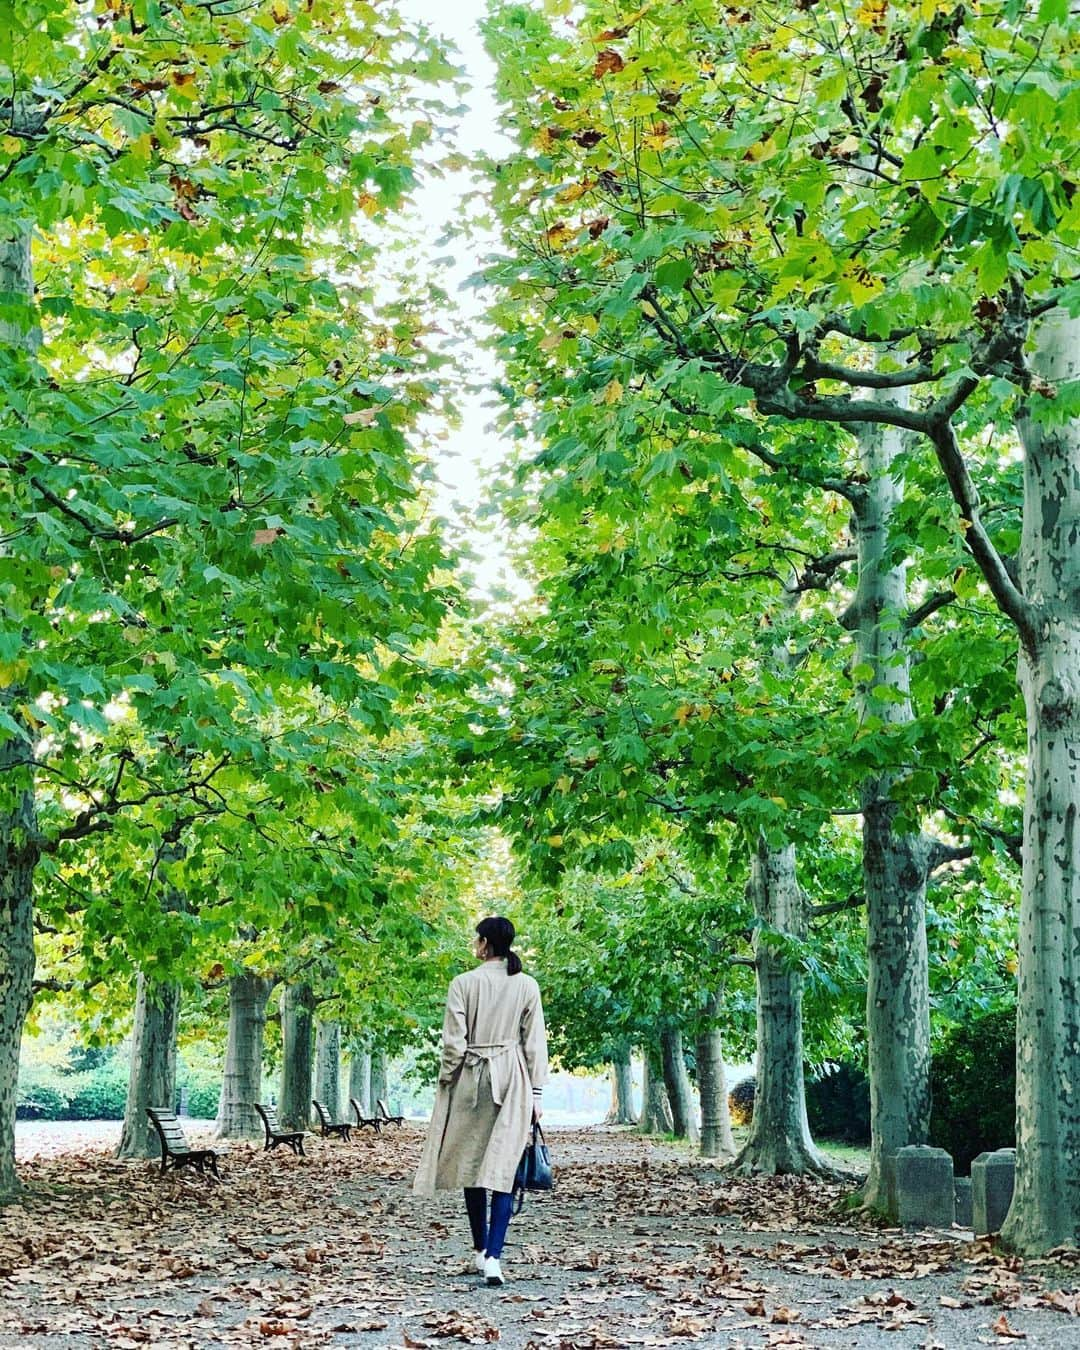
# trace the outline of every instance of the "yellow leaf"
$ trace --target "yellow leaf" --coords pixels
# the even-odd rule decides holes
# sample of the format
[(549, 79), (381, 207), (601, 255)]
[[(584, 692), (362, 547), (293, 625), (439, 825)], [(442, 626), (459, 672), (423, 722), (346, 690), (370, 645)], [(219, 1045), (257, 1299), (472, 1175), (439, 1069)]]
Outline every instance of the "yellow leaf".
[(374, 408), (368, 408), (347, 413), (343, 416), (343, 420), (346, 425), (350, 425), (371, 426), (374, 422), (377, 415), (378, 409)]
[(564, 793), (569, 793), (573, 785), (573, 781), (570, 776), (563, 774), (556, 781), (556, 787), (559, 792)]
[(574, 230), (564, 222), (558, 222), (545, 232), (545, 237), (550, 247), (555, 250), (562, 250), (574, 237)]
[(131, 289), (136, 295), (141, 295), (147, 290), (149, 283), (148, 277), (144, 274), (139, 274), (132, 280)]
[(608, 406), (616, 405), (622, 398), (624, 391), (623, 385), (617, 380), (612, 380), (604, 389), (601, 396), (601, 402)]
[(561, 330), (548, 333), (539, 343), (539, 350), (547, 352), (552, 350), (559, 345), (562, 340)]
[(362, 211), (371, 218), (378, 213), (380, 205), (378, 197), (366, 192), (358, 194), (357, 203)]
[(571, 203), (581, 198), (594, 186), (590, 180), (584, 180), (579, 183), (570, 185), (557, 193), (555, 199), (558, 203)]
[(28, 670), (28, 663), (23, 658), (10, 662), (0, 663), (0, 686), (7, 687), (17, 683), (24, 678)]
[(0, 138), (0, 146), (6, 154), (13, 155), (18, 154), (22, 148), (22, 141), (18, 137), (7, 135)]
[(564, 839), (561, 834), (554, 834), (547, 837), (546, 844), (552, 848), (561, 848), (563, 845)]
[(696, 710), (694, 704), (682, 704), (676, 710), (675, 717), (681, 727), (685, 727), (688, 720), (695, 715)]
[(283, 24), (289, 22), (292, 17), (288, 3), (284, 0), (275, 0), (271, 7), (271, 14), (273, 19), (276, 24)]
[(713, 708), (711, 704), (704, 704), (699, 707), (698, 714), (702, 721), (706, 721), (710, 720), (713, 713)]

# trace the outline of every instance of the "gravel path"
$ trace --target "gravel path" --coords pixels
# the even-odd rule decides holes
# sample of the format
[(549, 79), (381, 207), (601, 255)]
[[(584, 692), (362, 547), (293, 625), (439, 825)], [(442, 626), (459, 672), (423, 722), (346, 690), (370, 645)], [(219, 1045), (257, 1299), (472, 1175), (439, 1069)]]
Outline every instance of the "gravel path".
[(1080, 1274), (1075, 1267), (1011, 1264), (960, 1232), (911, 1235), (882, 1231), (846, 1216), (839, 1188), (791, 1179), (733, 1181), (681, 1149), (613, 1131), (550, 1132), (559, 1181), (553, 1196), (530, 1199), (512, 1226), (504, 1289), (489, 1290), (462, 1272), (469, 1242), (458, 1196), (421, 1203), (408, 1190), (422, 1132), (408, 1128), (343, 1144), (313, 1140), (307, 1161), (233, 1146), (221, 1186), (194, 1178), (161, 1181), (147, 1163), (121, 1163), (86, 1148), (29, 1162), (30, 1189), (21, 1204), (0, 1212), (0, 1346), (119, 1350), (150, 1345), (165, 1350), (223, 1345), (405, 1347), (498, 1343), (510, 1350), (604, 1350), (608, 1347), (679, 1345), (761, 1350), (786, 1347), (865, 1347), (869, 1350), (964, 1350), (983, 1344), (1080, 1348)]

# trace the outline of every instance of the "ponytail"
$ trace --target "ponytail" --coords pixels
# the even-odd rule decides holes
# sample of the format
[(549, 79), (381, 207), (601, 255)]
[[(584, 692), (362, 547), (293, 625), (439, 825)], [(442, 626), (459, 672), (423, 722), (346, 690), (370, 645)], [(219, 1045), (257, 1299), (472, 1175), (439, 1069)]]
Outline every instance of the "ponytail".
[(477, 936), (485, 942), (492, 955), (498, 958), (505, 958), (507, 963), (507, 973), (512, 976), (521, 972), (522, 964), (519, 955), (510, 949), (515, 936), (515, 930), (511, 921), (503, 917), (496, 916), (483, 919), (476, 927)]

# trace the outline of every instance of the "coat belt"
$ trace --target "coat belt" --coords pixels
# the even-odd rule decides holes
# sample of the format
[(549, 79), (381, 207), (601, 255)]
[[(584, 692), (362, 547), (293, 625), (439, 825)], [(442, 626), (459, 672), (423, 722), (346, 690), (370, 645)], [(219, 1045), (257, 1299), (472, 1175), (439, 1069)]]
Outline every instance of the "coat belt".
[(479, 1102), (479, 1090), (485, 1071), (488, 1075), (493, 1102), (501, 1107), (509, 1076), (504, 1072), (496, 1073), (495, 1069), (502, 1070), (503, 1066), (496, 1063), (519, 1047), (517, 1039), (486, 1044), (471, 1044), (466, 1047), (463, 1063), (463, 1071), (471, 1075), (472, 1106), (477, 1109)]

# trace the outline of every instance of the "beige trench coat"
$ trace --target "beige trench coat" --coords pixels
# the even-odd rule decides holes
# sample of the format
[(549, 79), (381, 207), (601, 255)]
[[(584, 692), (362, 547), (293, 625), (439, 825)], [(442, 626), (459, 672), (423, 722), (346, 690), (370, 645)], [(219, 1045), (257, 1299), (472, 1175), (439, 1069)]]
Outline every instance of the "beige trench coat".
[(441, 1066), (432, 1117), (413, 1188), (418, 1195), (432, 1195), (437, 1190), (480, 1188), (511, 1192), (516, 1170), (530, 1133), (532, 1114), (532, 1089), (546, 1083), (548, 1072), (546, 1031), (537, 981), (523, 973), (509, 976), (505, 960), (491, 960), (454, 979), (449, 988), (444, 1022)]

